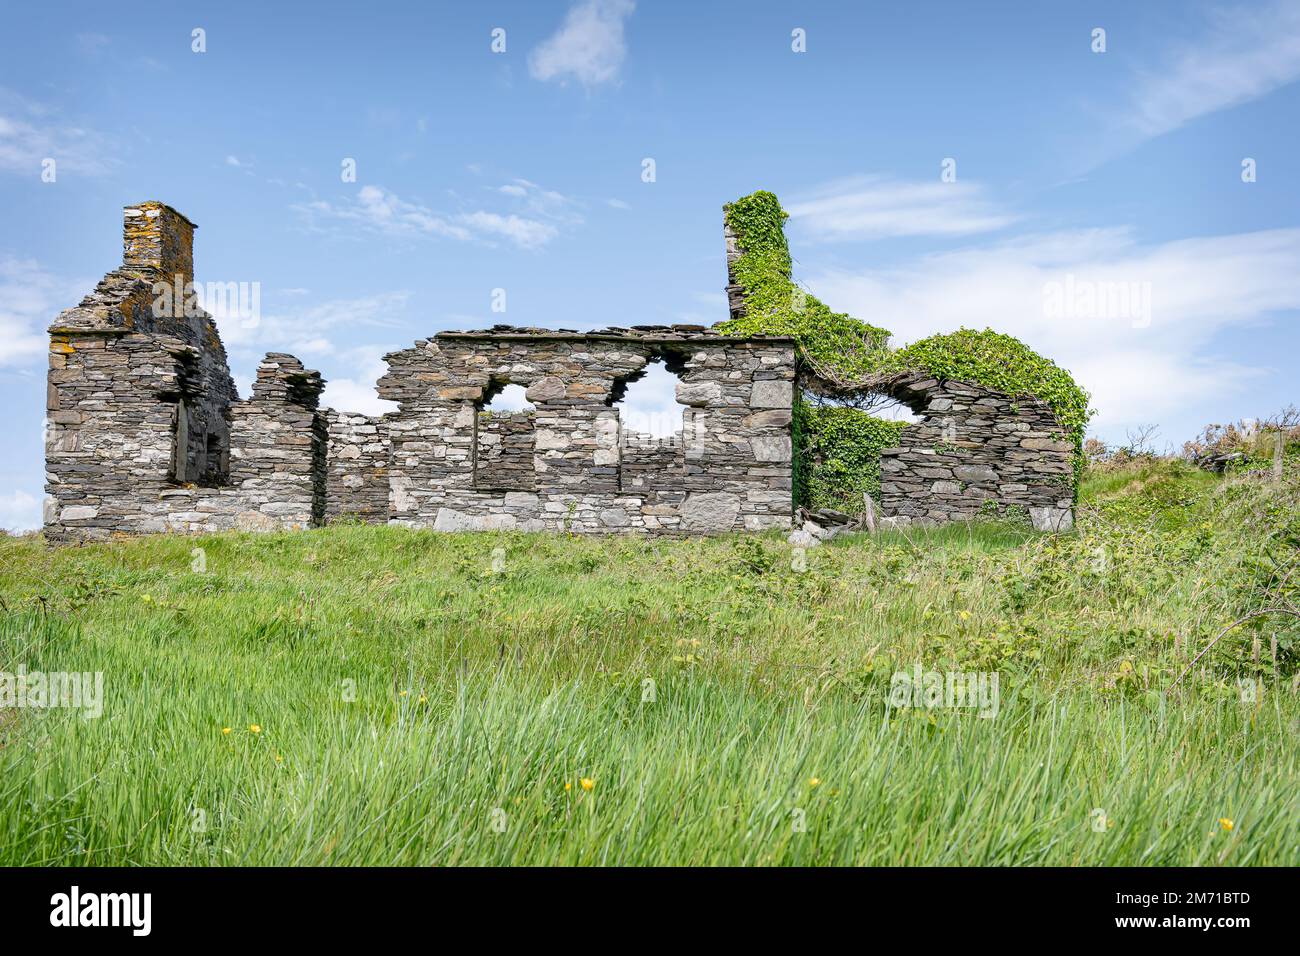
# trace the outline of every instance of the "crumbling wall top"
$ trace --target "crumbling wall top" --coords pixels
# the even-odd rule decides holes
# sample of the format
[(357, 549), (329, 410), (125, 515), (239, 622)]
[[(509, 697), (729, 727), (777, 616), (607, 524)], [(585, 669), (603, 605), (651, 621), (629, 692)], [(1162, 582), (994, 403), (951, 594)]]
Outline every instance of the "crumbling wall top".
[[(725, 335), (715, 328), (691, 324), (639, 325), (627, 327), (612, 326), (595, 330), (553, 329), (504, 325), (495, 325), (489, 329), (438, 332), (434, 339), (556, 340), (635, 340), (648, 343), (686, 342), (704, 340), (730, 342), (740, 342), (751, 340), (775, 343), (792, 343), (794, 339), (786, 336), (760, 335), (746, 337)], [(417, 347), (427, 344), (427, 339), (416, 343)]]

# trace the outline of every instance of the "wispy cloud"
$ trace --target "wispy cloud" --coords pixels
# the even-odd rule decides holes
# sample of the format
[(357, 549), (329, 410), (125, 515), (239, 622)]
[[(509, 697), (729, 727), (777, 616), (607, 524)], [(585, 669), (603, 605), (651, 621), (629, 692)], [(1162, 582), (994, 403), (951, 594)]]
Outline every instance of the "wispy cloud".
[(585, 86), (592, 87), (616, 80), (626, 56), (625, 22), (635, 8), (634, 0), (581, 0), (570, 8), (561, 27), (530, 53), (528, 60), (530, 74), (536, 79), (544, 81), (576, 79)]
[(36, 497), (20, 489), (7, 493), (0, 494), (0, 528), (12, 531), (27, 531), (39, 528), (42, 522), (41, 507)]
[(517, 209), (549, 220), (571, 224), (577, 224), (583, 222), (583, 216), (576, 210), (580, 203), (558, 191), (545, 188), (527, 179), (515, 178), (511, 182), (498, 187), (497, 191), (518, 201)]
[[(1271, 314), (1300, 309), (1300, 229), (1284, 229), (1188, 239), (1150, 245), (1138, 244), (1127, 227), (1023, 236), (1009, 241), (922, 257), (908, 264), (881, 270), (829, 271), (807, 275), (808, 286), (832, 306), (894, 331), (897, 344), (958, 327), (993, 328), (1016, 336), (1070, 370), (1093, 395), (1099, 414), (1093, 426), (1102, 429), (1172, 418), (1216, 417), (1222, 397), (1243, 391), (1255, 378), (1269, 373), (1266, 356), (1250, 367), (1223, 358), (1215, 344), (1219, 336), (1269, 320)], [(1049, 291), (1067, 286), (1078, 288), (1123, 284), (1149, 290), (1149, 309), (1144, 317), (1086, 309), (1063, 316), (1049, 308)]]
[(86, 175), (101, 175), (117, 164), (110, 156), (105, 138), (96, 132), (60, 118), (54, 110), (7, 90), (0, 89), (0, 169), (39, 178), (42, 171), (42, 161), (48, 158), (56, 161), (58, 173), (71, 172)]
[(528, 219), (513, 214), (505, 215), (480, 211), (459, 216), (459, 220), (480, 234), (500, 236), (523, 248), (535, 248), (543, 245), (558, 236), (558, 230), (550, 225), (536, 220)]
[(367, 345), (349, 349), (342, 353), (336, 366), (346, 368), (347, 374), (330, 376), (321, 399), (321, 405), (341, 411), (377, 415), (397, 410), (397, 403), (379, 399), (375, 386), (378, 378), (387, 372), (387, 365), (381, 356), (396, 349), (396, 345)]
[(570, 209), (569, 199), (556, 192), (545, 190), (526, 180), (516, 180), (495, 190), (517, 202), (517, 209), (530, 215), (522, 215), (515, 211), (469, 210), (454, 212), (439, 212), (419, 203), (407, 201), (383, 187), (368, 185), (359, 190), (354, 200), (334, 203), (322, 200), (299, 204), (293, 207), (312, 227), (352, 226), (362, 231), (409, 238), (444, 238), (459, 241), (484, 241), (505, 240), (523, 249), (537, 249), (560, 235), (559, 225), (580, 223), (582, 218)]
[(368, 185), (359, 190), (354, 200), (335, 203), (319, 200), (297, 205), (293, 207), (313, 225), (320, 226), (329, 222), (353, 225), (363, 230), (407, 237), (438, 236), (466, 241), (473, 237), (469, 229), (454, 224), (446, 218), (417, 203), (408, 202), (381, 187)]
[(249, 322), (246, 317), (226, 314), (223, 310), (224, 300), (203, 304), (213, 315), (223, 340), (232, 355), (255, 361), (266, 351), (283, 350), (305, 357), (333, 355), (337, 352), (330, 333), (338, 329), (352, 331), (359, 327), (396, 328), (411, 296), (410, 292), (399, 290), (352, 298), (327, 300), (317, 303), (277, 308), (273, 305), (264, 309), (256, 322)]
[(47, 348), (46, 330), (58, 313), (76, 304), (92, 284), (82, 280), (71, 280), (54, 275), (34, 260), (0, 255), (0, 367), (29, 365), (45, 355)]
[(1129, 121), (1147, 138), (1168, 132), (1198, 117), (1253, 100), (1300, 78), (1300, 5), (1293, 0), (1280, 0), (1263, 5), (1243, 6), (1217, 10), (1211, 15), (1205, 43), (1177, 48), (1160, 68), (1142, 74), (1136, 87)]
[(793, 224), (807, 241), (867, 240), (907, 236), (955, 237), (1001, 229), (1015, 221), (1016, 217), (989, 200), (983, 187), (977, 183), (905, 182), (877, 176), (862, 176), (829, 183), (786, 204)]

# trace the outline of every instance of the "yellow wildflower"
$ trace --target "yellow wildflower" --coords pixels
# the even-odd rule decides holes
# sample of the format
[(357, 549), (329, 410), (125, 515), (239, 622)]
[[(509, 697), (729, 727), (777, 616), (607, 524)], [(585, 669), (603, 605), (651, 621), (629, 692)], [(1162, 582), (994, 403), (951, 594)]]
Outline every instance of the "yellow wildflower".
[(590, 778), (581, 778), (580, 783), (583, 790), (589, 792), (593, 790), (594, 786), (594, 780)]
[(814, 777), (809, 780), (809, 788), (815, 788), (820, 785), (821, 781), (820, 778)]
[(222, 728), (221, 734), (228, 735), (232, 732), (232, 728), (227, 726), (227, 727)]
[(254, 734), (260, 734), (262, 727), (258, 724), (249, 724), (249, 731)]
[(1234, 826), (1233, 820), (1226, 818), (1220, 818), (1218, 821), (1223, 831), (1227, 832), (1233, 830)]

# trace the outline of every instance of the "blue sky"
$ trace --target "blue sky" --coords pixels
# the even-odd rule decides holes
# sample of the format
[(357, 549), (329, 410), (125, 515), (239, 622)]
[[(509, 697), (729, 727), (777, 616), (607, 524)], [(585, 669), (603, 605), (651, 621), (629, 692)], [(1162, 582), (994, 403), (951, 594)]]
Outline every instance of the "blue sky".
[[(220, 319), (242, 394), (262, 353), (289, 349), (331, 380), (325, 399), (338, 407), (374, 411), (381, 354), (437, 331), (505, 322), (558, 328), (724, 319), (721, 204), (760, 187), (775, 191), (792, 214), (788, 229), (799, 280), (833, 307), (893, 330), (897, 344), (964, 325), (1009, 331), (1071, 370), (1095, 398), (1094, 435), (1120, 441), (1135, 424), (1159, 423), (1161, 441), (1180, 443), (1210, 421), (1266, 415), (1295, 400), (1300, 337), (1300, 130), (1300, 2), (992, 3), (535, 1), (512, 3), (262, 3), (6, 4), (0, 47), (0, 305), (0, 527), (33, 527), (40, 519), (46, 326), (121, 261), (121, 207), (148, 198), (170, 203), (196, 222), (196, 279), (260, 284), (258, 323)], [(1103, 288), (1133, 290), (1129, 309), (1073, 296)], [(649, 405), (673, 406), (667, 378), (647, 383)], [(493, 289), (505, 289), (506, 312), (492, 312)], [(340, 176), (345, 159), (356, 160), (356, 182)], [(56, 181), (42, 181), (43, 160), (53, 158)], [(505, 30), (505, 52), (492, 51), (495, 28)], [(1255, 182), (1243, 182), (1244, 159), (1254, 160)], [(194, 52), (194, 29), (203, 29), (206, 52)]]

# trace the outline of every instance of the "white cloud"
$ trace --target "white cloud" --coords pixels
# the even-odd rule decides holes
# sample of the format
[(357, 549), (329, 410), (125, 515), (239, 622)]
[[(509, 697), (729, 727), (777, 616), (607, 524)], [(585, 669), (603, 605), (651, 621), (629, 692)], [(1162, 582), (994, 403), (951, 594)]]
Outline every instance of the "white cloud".
[(40, 528), (42, 524), (42, 508), (36, 497), (22, 490), (16, 490), (6, 494), (0, 494), (0, 528), (11, 531), (26, 531)]
[(460, 220), (480, 233), (503, 236), (523, 248), (535, 248), (545, 244), (558, 235), (558, 231), (554, 227), (536, 220), (526, 219), (512, 214), (504, 216), (494, 213), (480, 211), (461, 216)]
[(632, 207), (628, 203), (620, 199), (610, 198), (605, 201), (610, 207), (621, 210), (628, 210)]
[(624, 31), (625, 21), (635, 9), (634, 0), (582, 0), (570, 8), (562, 26), (529, 54), (529, 69), (533, 78), (544, 81), (558, 79), (563, 82), (572, 76), (587, 87), (596, 86), (616, 79), (626, 55)]
[(542, 190), (523, 179), (511, 184), (521, 191), (507, 194), (524, 200), (524, 208), (534, 212), (532, 217), (482, 210), (453, 213), (438, 213), (420, 204), (407, 201), (381, 187), (370, 185), (362, 187), (353, 201), (336, 203), (319, 200), (292, 206), (313, 227), (322, 228), (326, 225), (352, 224), (364, 231), (409, 238), (441, 237), (461, 241), (505, 239), (522, 248), (533, 249), (546, 244), (559, 235), (559, 230), (545, 219), (568, 223), (581, 221), (581, 217), (565, 211), (569, 200), (557, 192)]
[(527, 410), (535, 410), (535, 406), (527, 400), (526, 390), (523, 386), (511, 383), (505, 386), (484, 408), (496, 412), (511, 412)]
[(380, 186), (362, 186), (352, 202), (330, 203), (320, 200), (293, 207), (313, 222), (323, 219), (350, 223), (370, 232), (417, 237), (421, 235), (439, 235), (452, 239), (468, 239), (473, 237), (468, 230), (451, 222), (417, 203), (410, 203)]
[(676, 402), (676, 386), (679, 379), (666, 369), (660, 361), (649, 364), (645, 376), (628, 386), (623, 400), (617, 404), (620, 420), (625, 430), (658, 437), (669, 436), (682, 429), (684, 406)]
[(334, 355), (337, 350), (329, 334), (331, 330), (351, 331), (363, 326), (395, 329), (401, 324), (395, 317), (403, 312), (411, 296), (407, 291), (393, 291), (355, 298), (328, 300), (316, 304), (276, 309), (263, 309), (256, 322), (224, 312), (225, 299), (205, 304), (215, 319), (224, 343), (232, 356), (257, 361), (266, 351), (283, 350), (305, 357)]
[(987, 197), (981, 184), (961, 182), (901, 182), (877, 176), (863, 176), (829, 183), (802, 197), (796, 196), (787, 206), (793, 225), (810, 241), (862, 240), (906, 236), (929, 236), (952, 237), (997, 230), (1014, 222), (1016, 217), (998, 207)]
[[(1241, 392), (1268, 369), (1231, 362), (1216, 355), (1216, 338), (1267, 320), (1271, 313), (1300, 309), (1300, 228), (1187, 239), (1151, 245), (1139, 245), (1126, 228), (1043, 234), (928, 256), (898, 267), (857, 272), (830, 270), (808, 276), (807, 285), (831, 305), (895, 332), (895, 345), (960, 327), (991, 328), (1014, 335), (1067, 369), (1093, 394), (1097, 429), (1173, 419), (1184, 428), (1195, 428), (1195, 418), (1213, 419), (1222, 397)], [(1128, 284), (1136, 291), (1149, 290), (1149, 310), (1133, 309), (1127, 316), (1115, 308), (1074, 309), (1074, 314), (1052, 315), (1053, 293), (1066, 289), (1104, 289), (1106, 284)]]
[(321, 399), (321, 407), (331, 407), (339, 411), (378, 415), (397, 410), (397, 403), (381, 400), (378, 396), (375, 385), (379, 377), (388, 371), (382, 355), (394, 350), (393, 346), (370, 345), (350, 349), (339, 357), (349, 365), (351, 375), (329, 378)]
[(102, 136), (88, 129), (59, 119), (45, 106), (0, 88), (0, 169), (39, 178), (42, 172), (42, 160), (55, 159), (57, 174), (71, 172), (86, 175), (98, 175), (106, 172), (117, 163), (108, 157), (108, 148)]
[(38, 358), (43, 358), (47, 350), (47, 329), (59, 312), (77, 304), (94, 283), (60, 278), (42, 268), (36, 261), (0, 255), (0, 366), (20, 366), (35, 363)]
[(1147, 137), (1154, 137), (1176, 128), (1197, 117), (1256, 99), (1300, 77), (1300, 6), (1292, 0), (1281, 0), (1262, 6), (1217, 10), (1211, 17), (1207, 43), (1179, 48), (1157, 69), (1141, 74), (1135, 90), (1129, 122)]

